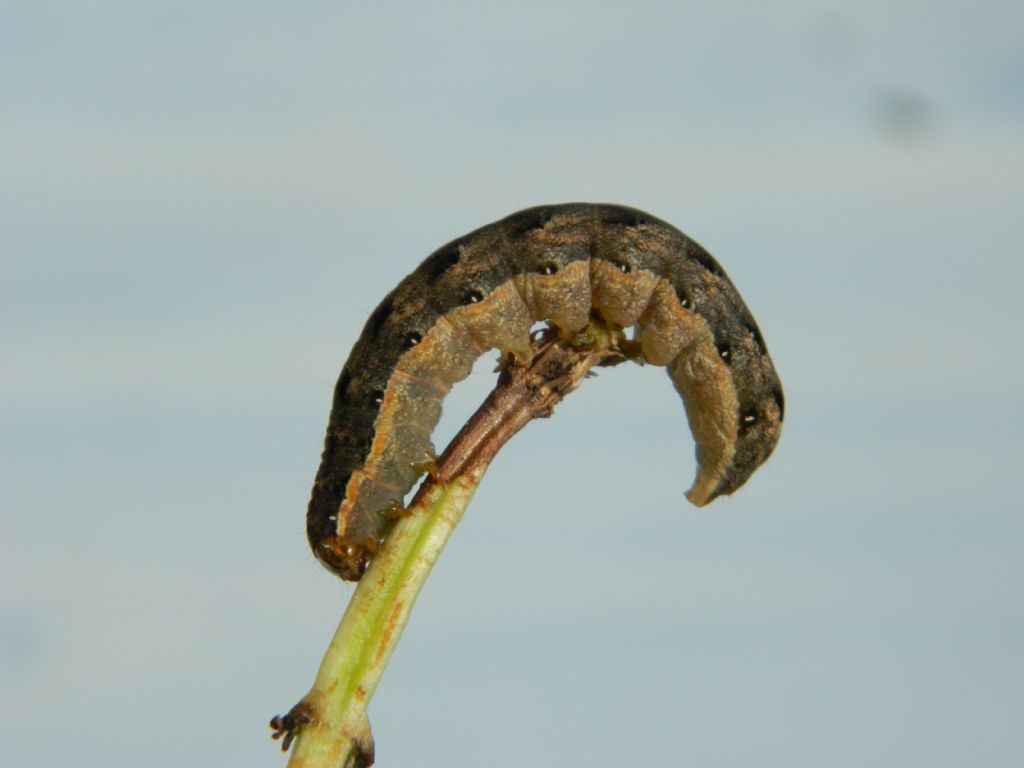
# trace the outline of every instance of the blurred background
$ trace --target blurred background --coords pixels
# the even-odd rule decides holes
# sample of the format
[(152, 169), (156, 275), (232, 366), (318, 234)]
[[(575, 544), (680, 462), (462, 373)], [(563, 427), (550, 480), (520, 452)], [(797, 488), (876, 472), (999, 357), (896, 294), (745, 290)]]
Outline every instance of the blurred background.
[[(337, 373), (368, 314), (392, 286), (439, 244), (524, 206), (573, 200), (618, 202), (642, 208), (688, 232), (720, 259), (760, 322), (787, 391), (787, 423), (777, 453), (740, 493), (699, 511), (682, 498), (694, 474), (693, 447), (680, 403), (662, 370), (627, 366), (605, 371), (503, 449), (430, 580), (370, 710), (381, 765), (682, 765), (722, 767), (1023, 765), (1024, 530), (1019, 499), (1024, 348), (1020, 337), (1024, 179), (1024, 5), (1016, 2), (532, 2), (12, 2), (0, 10), (0, 515), (0, 719), (5, 723), (5, 765), (283, 766), (265, 722), (305, 693), (352, 589), (320, 568), (306, 549), (304, 515)], [(493, 352), (451, 396), (436, 440), (442, 446), (493, 385)]]

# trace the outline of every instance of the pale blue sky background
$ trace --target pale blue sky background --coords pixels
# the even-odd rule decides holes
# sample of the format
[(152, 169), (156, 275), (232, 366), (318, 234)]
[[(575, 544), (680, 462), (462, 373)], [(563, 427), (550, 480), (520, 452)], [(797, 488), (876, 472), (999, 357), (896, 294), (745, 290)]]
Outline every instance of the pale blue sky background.
[[(438, 244), (526, 205), (570, 200), (615, 201), (647, 209), (699, 239), (722, 261), (761, 323), (786, 387), (788, 421), (777, 454), (740, 494), (698, 511), (684, 502), (694, 463), (682, 409), (662, 371), (626, 366), (605, 372), (503, 450), (429, 583), (371, 709), (381, 766), (676, 765), (728, 768), (1018, 766), (1024, 763), (1024, 529), (1019, 498), (1024, 350), (1020, 334), (1024, 181), (1024, 6), (1018, 2), (376, 2), (34, 2), (0, 4), (0, 515), (0, 702), (5, 764), (24, 766), (283, 766), (265, 723), (304, 694), (350, 591), (311, 559), (302, 522), (336, 374), (367, 315), (386, 291)], [(493, 382), (491, 354), (453, 395), (441, 433), (449, 437)]]

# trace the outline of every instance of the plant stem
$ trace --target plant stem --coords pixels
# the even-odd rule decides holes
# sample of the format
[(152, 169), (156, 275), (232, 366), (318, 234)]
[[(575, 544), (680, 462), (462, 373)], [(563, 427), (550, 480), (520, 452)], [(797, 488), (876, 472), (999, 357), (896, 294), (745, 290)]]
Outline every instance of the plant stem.
[(284, 735), (284, 749), (296, 740), (288, 768), (363, 768), (374, 763), (374, 746), (366, 710), (375, 688), (401, 635), (418, 594), (444, 546), (462, 516), (492, 459), (505, 442), (534, 418), (550, 415), (554, 405), (579, 385), (592, 367), (619, 361), (621, 335), (593, 322), (584, 332), (566, 340), (550, 329), (535, 343), (530, 361), (507, 360), (494, 390), (450, 444), (407, 510), (408, 514), (395, 525), (357, 587), (322, 662), (312, 689), (287, 715), (271, 720), (275, 738)]
[(446, 484), (435, 485), (412, 510), (413, 514), (400, 520), (358, 586), (324, 657), (313, 688), (300, 705), (318, 713), (302, 729), (288, 764), (289, 768), (306, 768), (372, 764), (373, 746), (366, 708), (407, 621), (415, 600), (437, 558), (462, 515), (486, 469), (485, 465)]

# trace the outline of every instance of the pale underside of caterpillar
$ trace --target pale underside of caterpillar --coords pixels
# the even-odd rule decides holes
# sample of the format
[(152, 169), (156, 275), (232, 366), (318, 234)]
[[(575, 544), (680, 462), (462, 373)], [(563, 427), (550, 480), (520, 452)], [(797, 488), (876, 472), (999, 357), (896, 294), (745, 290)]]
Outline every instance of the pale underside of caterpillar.
[(431, 435), (440, 418), (442, 401), (453, 385), (468, 376), (476, 359), (491, 348), (524, 357), (530, 353), (532, 324), (542, 320), (568, 332), (584, 329), (593, 315), (616, 327), (634, 327), (644, 362), (664, 367), (681, 396), (696, 444), (697, 476), (686, 497), (699, 507), (740, 487), (770, 455), (780, 436), (784, 405), (781, 385), (756, 322), (720, 265), (701, 246), (670, 225), (642, 211), (615, 205), (573, 203), (530, 208), (478, 229), (438, 249), (392, 291), (371, 314), (337, 381), (323, 452), (307, 513), (307, 532), (314, 554), (325, 566), (345, 580), (358, 580), (401, 509), (403, 498), (435, 458)]

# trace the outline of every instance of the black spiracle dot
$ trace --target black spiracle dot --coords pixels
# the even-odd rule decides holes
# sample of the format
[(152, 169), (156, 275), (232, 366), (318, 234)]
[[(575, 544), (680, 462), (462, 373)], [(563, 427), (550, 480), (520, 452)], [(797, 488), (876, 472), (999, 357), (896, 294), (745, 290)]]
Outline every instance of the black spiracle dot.
[(678, 300), (683, 308), (688, 310), (692, 309), (692, 302), (690, 298), (683, 290), (679, 288), (675, 288), (675, 292)]
[(410, 349), (422, 342), (423, 338), (422, 334), (414, 331), (405, 335), (404, 342), (405, 349)]
[(380, 389), (373, 389), (369, 394), (369, 400), (373, 403), (379, 405), (383, 403), (384, 397), (384, 391)]
[(540, 274), (545, 275), (551, 275), (556, 274), (559, 270), (559, 266), (554, 263), (549, 262), (543, 264), (538, 267), (536, 271)]
[(720, 343), (715, 345), (721, 359), (727, 363), (731, 363), (732, 357), (732, 348), (726, 343)]
[(480, 291), (475, 289), (471, 289), (464, 294), (462, 298), (462, 304), (465, 305), (478, 303), (484, 300), (484, 294)]
[(745, 410), (741, 413), (739, 426), (741, 432), (748, 430), (756, 424), (759, 418), (756, 409), (750, 408)]
[(631, 265), (624, 261), (617, 259), (613, 259), (609, 261), (614, 267), (624, 274), (630, 273), (632, 269)]

